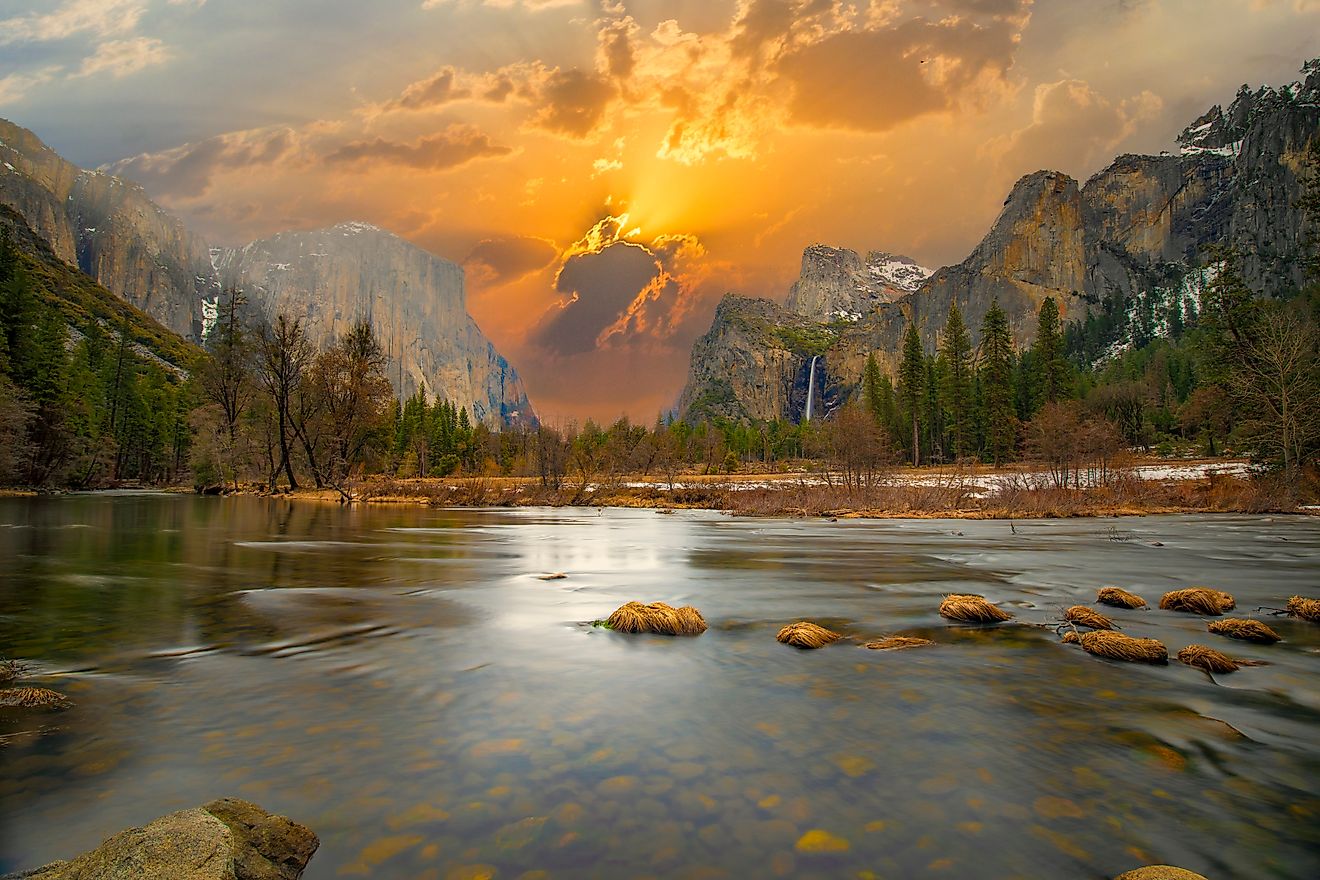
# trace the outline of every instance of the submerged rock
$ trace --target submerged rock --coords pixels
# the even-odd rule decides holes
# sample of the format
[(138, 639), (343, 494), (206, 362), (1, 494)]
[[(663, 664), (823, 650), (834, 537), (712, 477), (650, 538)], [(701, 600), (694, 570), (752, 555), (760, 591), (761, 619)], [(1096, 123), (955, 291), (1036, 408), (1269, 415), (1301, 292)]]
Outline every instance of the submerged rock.
[(67, 862), (61, 861), (4, 878), (28, 878), (32, 880), (298, 880), (320, 843), (316, 835), (308, 828), (281, 816), (276, 816), (251, 803), (233, 798), (223, 798), (199, 807), (166, 815), (140, 828), (132, 828), (108, 838), (99, 847)]

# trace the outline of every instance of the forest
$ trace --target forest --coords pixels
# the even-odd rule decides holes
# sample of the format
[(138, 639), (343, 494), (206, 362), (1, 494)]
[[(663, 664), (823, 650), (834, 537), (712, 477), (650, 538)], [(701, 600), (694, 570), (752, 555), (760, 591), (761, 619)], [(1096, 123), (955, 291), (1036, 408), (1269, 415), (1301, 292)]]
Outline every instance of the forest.
[[(754, 422), (658, 415), (654, 422), (535, 424), (493, 431), (435, 389), (422, 388), (400, 401), (386, 376), (386, 356), (367, 321), (318, 351), (300, 321), (283, 315), (264, 320), (235, 288), (224, 291), (203, 351), (161, 359), (125, 312), (72, 318), (43, 264), (5, 235), (0, 238), (0, 484), (71, 489), (129, 485), (190, 485), (213, 493), (252, 487), (333, 489), (347, 499), (352, 481), (372, 474), (402, 479), (457, 475), (535, 477), (548, 488), (626, 474), (673, 480), (679, 473), (758, 473), (807, 468), (836, 469), (845, 481), (870, 481), (890, 466), (1035, 463), (1065, 483), (1084, 469), (1105, 471), (1132, 450), (1160, 455), (1245, 456), (1282, 471), (1313, 470), (1320, 439), (1320, 249), (1313, 237), (1304, 242), (1307, 284), (1277, 299), (1254, 296), (1237, 271), (1241, 255), (1219, 247), (1205, 254), (1207, 282), (1195, 297), (1176, 299), (1156, 315), (1150, 303), (1094, 302), (1078, 320), (1064, 324), (1054, 298), (1042, 301), (1033, 345), (1018, 351), (1004, 313), (995, 302), (978, 328), (978, 345), (955, 304), (933, 351), (925, 348), (918, 327), (907, 327), (896, 377), (884, 374), (871, 356), (852, 400), (824, 420)], [(1320, 177), (1311, 174), (1301, 205), (1309, 219), (1320, 217)]]

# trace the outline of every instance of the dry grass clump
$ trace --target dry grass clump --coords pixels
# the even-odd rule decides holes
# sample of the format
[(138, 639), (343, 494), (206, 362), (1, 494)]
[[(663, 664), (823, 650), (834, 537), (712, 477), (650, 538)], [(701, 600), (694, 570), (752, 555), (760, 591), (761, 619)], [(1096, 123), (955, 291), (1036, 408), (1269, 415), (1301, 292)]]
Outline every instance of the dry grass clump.
[(1077, 605), (1068, 608), (1065, 612), (1064, 618), (1067, 622), (1097, 630), (1111, 630), (1115, 628), (1111, 619), (1086, 606)]
[(1255, 620), (1232, 618), (1210, 622), (1207, 629), (1212, 633), (1226, 636), (1231, 638), (1264, 644), (1271, 644), (1281, 641), (1281, 636), (1265, 624)]
[(777, 633), (777, 640), (782, 643), (805, 649), (816, 649), (841, 639), (842, 635), (807, 621), (800, 621), (785, 626)]
[(1104, 587), (1098, 591), (1096, 601), (1101, 604), (1130, 609), (1144, 607), (1148, 604), (1143, 598), (1132, 593), (1117, 587)]
[(30, 671), (30, 667), (21, 661), (10, 659), (0, 659), (0, 683), (7, 683), (23, 677)]
[(1230, 657), (1207, 646), (1195, 644), (1186, 647), (1178, 652), (1177, 659), (1183, 663), (1203, 670), (1210, 673), (1226, 673), (1235, 671), (1245, 666), (1265, 665), (1262, 661), (1250, 660)]
[(933, 640), (917, 637), (894, 636), (866, 643), (865, 648), (879, 650), (897, 650), (915, 647), (930, 646), (937, 644)]
[(1320, 600), (1294, 596), (1287, 601), (1286, 608), (1290, 615), (1315, 623), (1320, 623)]
[(49, 689), (37, 687), (15, 687), (0, 690), (0, 706), (6, 707), (29, 708), (46, 708), (61, 709), (68, 708), (73, 705), (64, 695)]
[(1163, 609), (1210, 616), (1219, 616), (1225, 611), (1235, 607), (1235, 601), (1232, 596), (1224, 592), (1201, 587), (1196, 587), (1167, 592), (1161, 599), (1159, 607)]
[(1119, 661), (1161, 664), (1167, 663), (1168, 656), (1166, 647), (1158, 640), (1132, 637), (1113, 631), (1100, 630), (1081, 634), (1079, 640), (1082, 648), (1092, 655)]
[(1080, 638), (1079, 633), (1074, 630), (1072, 630), (1065, 633), (1062, 637), (1062, 642), (1066, 644), (1076, 644), (1080, 642)]
[(939, 608), (939, 615), (951, 620), (969, 623), (995, 623), (1009, 620), (1013, 616), (992, 604), (980, 595), (968, 594), (952, 594), (945, 597)]
[(662, 602), (647, 604), (633, 601), (625, 604), (612, 613), (605, 623), (610, 629), (627, 633), (654, 633), (675, 636), (687, 636), (698, 635), (706, 631), (707, 625), (699, 611), (690, 605), (676, 608)]

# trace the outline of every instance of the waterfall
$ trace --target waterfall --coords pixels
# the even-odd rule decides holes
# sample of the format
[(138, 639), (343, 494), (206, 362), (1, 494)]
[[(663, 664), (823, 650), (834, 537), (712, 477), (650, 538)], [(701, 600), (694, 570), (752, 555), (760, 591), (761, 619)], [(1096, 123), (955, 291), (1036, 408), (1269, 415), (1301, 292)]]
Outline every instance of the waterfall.
[(816, 368), (817, 361), (820, 356), (817, 355), (812, 357), (810, 367), (808, 393), (804, 421), (810, 421), (812, 417)]

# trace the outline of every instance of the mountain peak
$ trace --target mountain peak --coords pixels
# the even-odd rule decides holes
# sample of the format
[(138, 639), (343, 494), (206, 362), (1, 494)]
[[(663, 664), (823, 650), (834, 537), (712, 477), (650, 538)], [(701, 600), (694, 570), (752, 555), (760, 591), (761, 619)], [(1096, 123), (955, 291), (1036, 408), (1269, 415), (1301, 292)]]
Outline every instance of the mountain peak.
[(814, 243), (803, 251), (800, 277), (791, 289), (785, 305), (790, 312), (815, 320), (828, 322), (839, 320), (856, 321), (873, 312), (882, 304), (893, 302), (917, 290), (932, 273), (908, 257), (883, 251), (871, 251), (863, 258), (855, 250)]

